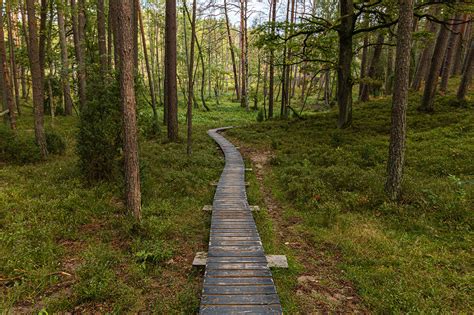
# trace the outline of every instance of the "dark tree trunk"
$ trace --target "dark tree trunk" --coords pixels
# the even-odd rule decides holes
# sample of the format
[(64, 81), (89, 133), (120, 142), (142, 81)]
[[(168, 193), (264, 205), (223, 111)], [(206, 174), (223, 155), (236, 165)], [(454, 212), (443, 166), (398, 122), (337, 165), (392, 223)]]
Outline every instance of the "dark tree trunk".
[[(430, 58), (432, 57), (435, 43), (436, 41), (432, 40), (427, 43), (420, 56), (419, 59), (418, 65), (417, 65), (413, 81), (412, 82), (411, 89), (415, 91), (420, 91), (422, 81), (426, 78), (429, 67)], [(432, 22), (428, 22), (429, 24), (428, 31), (433, 34), (435, 34), (438, 27), (437, 23)]]
[(389, 154), (387, 168), (387, 180), (385, 186), (386, 193), (390, 199), (396, 200), (400, 197), (405, 155), (406, 133), (406, 113), (407, 109), (410, 71), (410, 58), (412, 34), (411, 30), (413, 21), (413, 0), (399, 0), (399, 19), (397, 39), (397, 44), (394, 85), (394, 90), (392, 104), (392, 121), (390, 137)]
[(165, 101), (167, 109), (167, 116), (168, 138), (171, 141), (178, 141), (178, 118), (177, 95), (176, 65), (177, 59), (176, 20), (176, 0), (166, 0), (165, 31), (165, 82), (166, 86), (165, 91)]
[(192, 116), (194, 93), (194, 76), (193, 72), (194, 70), (194, 48), (196, 33), (196, 9), (197, 5), (196, 0), (193, 0), (192, 14), (191, 27), (191, 37), (190, 50), (188, 70), (188, 89), (187, 112), (187, 154), (190, 155), (192, 154)]
[(346, 128), (350, 126), (352, 122), (352, 84), (351, 69), (353, 53), (352, 49), (354, 22), (355, 17), (354, 13), (353, 0), (342, 0), (340, 3), (340, 8), (341, 24), (338, 31), (339, 39), (339, 53), (337, 75), (337, 97), (339, 110), (338, 127), (341, 128)]
[(59, 39), (61, 50), (61, 59), (62, 63), (61, 74), (61, 80), (64, 99), (65, 115), (71, 115), (73, 110), (73, 102), (71, 97), (71, 93), (69, 81), (69, 63), (67, 47), (65, 26), (64, 13), (64, 4), (63, 0), (57, 0), (57, 14), (59, 33)]
[(452, 28), (447, 46), (443, 68), (440, 85), (440, 92), (446, 93), (448, 85), (448, 81), (451, 73), (451, 69), (453, 64), (453, 59), (457, 45), (457, 44), (461, 37), (459, 33), (461, 29), (461, 24), (458, 24), (463, 16), (459, 12), (452, 21), (456, 24), (452, 26)]
[(18, 115), (21, 115), (20, 98), (18, 80), (18, 68), (16, 60), (15, 49), (15, 39), (13, 35), (14, 29), (11, 13), (10, 3), (8, 1), (6, 4), (6, 13), (8, 25), (8, 37), (9, 45), (10, 61), (10, 65), (12, 73), (12, 79), (15, 97), (15, 108), (17, 109)]
[(447, 43), (449, 29), (448, 31), (447, 27), (442, 25), (438, 34), (433, 54), (431, 61), (430, 69), (425, 86), (424, 92), (420, 108), (418, 108), (422, 111), (427, 112), (434, 112), (434, 101), (440, 72), (445, 54)]
[(106, 26), (105, 11), (104, 0), (97, 0), (97, 23), (98, 37), (99, 59), (100, 69), (102, 77), (105, 78), (107, 71), (107, 55), (106, 32)]
[[(384, 39), (384, 37), (383, 33), (379, 33), (377, 39), (376, 45), (374, 49), (373, 54), (371, 61), (370, 66), (367, 73), (367, 78), (372, 81), (375, 77), (378, 64), (381, 56)], [(371, 84), (367, 83), (363, 84), (361, 92), (360, 99), (361, 101), (365, 102), (369, 100), (369, 95), (371, 87)]]
[(43, 95), (43, 76), (41, 72), (42, 71), (39, 60), (39, 46), (37, 30), (37, 22), (35, 8), (35, 0), (26, 0), (28, 20), (29, 41), (28, 50), (29, 59), (32, 78), (33, 94), (34, 120), (35, 132), (36, 141), (40, 149), (41, 154), (43, 158), (47, 157), (48, 153), (46, 145), (46, 140), (44, 128), (44, 118)]
[(474, 40), (471, 40), (470, 48), (466, 57), (466, 63), (465, 70), (463, 74), (457, 94), (457, 99), (460, 100), (464, 100), (466, 96), (470, 83), (472, 79), (472, 75), (474, 70)]
[[(268, 119), (272, 119), (273, 117), (274, 105), (274, 67), (275, 59), (274, 54), (274, 49), (271, 49), (270, 53), (269, 68), (269, 82), (268, 105)], [(275, 34), (276, 11), (276, 4), (277, 0), (272, 0), (271, 6), (272, 6), (271, 12), (272, 30), (272, 34)]]
[(8, 115), (11, 129), (16, 130), (16, 123), (15, 104), (9, 68), (7, 61), (5, 43), (4, 39), (3, 18), (3, 0), (0, 0), (0, 57), (2, 64), (2, 69), (3, 83), (4, 99), (6, 99), (7, 107), (9, 111)]
[(72, 26), (73, 32), (75, 53), (77, 65), (77, 69), (78, 89), (80, 109), (85, 108), (86, 102), (86, 73), (84, 56), (83, 47), (83, 43), (84, 39), (83, 35), (85, 19), (83, 9), (83, 0), (79, 0), (78, 4), (76, 6), (76, 0), (71, 0), (72, 18)]
[[(455, 53), (454, 62), (451, 75), (454, 76), (461, 75), (463, 66), (464, 53), (469, 50), (469, 34), (472, 27), (472, 20), (471, 23), (467, 23), (462, 25), (461, 35), (458, 41), (458, 46)], [(469, 21), (469, 15), (465, 15), (464, 21)]]
[(158, 127), (158, 117), (156, 99), (153, 78), (147, 51), (145, 32), (143, 22), (141, 11), (139, 5), (137, 10), (138, 20), (139, 18), (139, 23), (141, 38), (143, 49), (145, 62), (149, 86), (150, 91), (151, 105), (153, 113), (153, 123), (156, 131)]
[[(385, 77), (385, 95), (391, 95), (392, 93), (393, 79), (393, 48), (389, 46), (387, 56), (387, 65)], [(391, 35), (390, 38), (390, 42), (394, 41), (393, 40)]]
[[(365, 79), (367, 74), (368, 52), (369, 39), (369, 35), (367, 32), (364, 36), (362, 52), (361, 63), (360, 73), (359, 92), (359, 102), (361, 99), (362, 91), (364, 87), (365, 84), (364, 79)], [(369, 20), (368, 15), (364, 15), (364, 27), (368, 27), (369, 25)]]
[(226, 24), (226, 28), (229, 45), (230, 52), (231, 56), (232, 65), (234, 81), (234, 86), (236, 94), (236, 98), (239, 102), (240, 98), (240, 91), (237, 72), (237, 68), (236, 64), (234, 46), (233, 44), (229, 20), (227, 6), (227, 2), (228, 1), (224, 0), (224, 12)]

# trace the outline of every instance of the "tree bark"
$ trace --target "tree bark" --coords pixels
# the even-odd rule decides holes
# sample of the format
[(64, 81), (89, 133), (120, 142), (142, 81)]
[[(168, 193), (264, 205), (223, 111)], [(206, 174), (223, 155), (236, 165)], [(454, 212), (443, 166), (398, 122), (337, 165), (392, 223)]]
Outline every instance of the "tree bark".
[[(379, 33), (377, 37), (376, 45), (374, 49), (373, 54), (368, 72), (367, 73), (367, 78), (370, 80), (374, 79), (381, 55), (384, 39), (384, 35), (383, 33)], [(365, 83), (362, 87), (360, 98), (361, 101), (365, 102), (369, 100), (370, 88), (372, 87), (370, 83)]]
[(430, 69), (425, 86), (424, 92), (421, 104), (419, 110), (426, 112), (434, 112), (434, 100), (441, 68), (446, 49), (449, 29), (448, 31), (447, 27), (442, 25), (439, 30), (433, 54), (431, 61)]
[(241, 107), (248, 109), (248, 99), (247, 90), (248, 76), (247, 69), (248, 71), (247, 46), (247, 37), (246, 39), (247, 31), (247, 10), (246, 12), (247, 4), (247, 0), (240, 0), (240, 30), (241, 58), (240, 62), (241, 72)]
[(451, 69), (453, 64), (453, 59), (457, 45), (457, 44), (461, 37), (459, 33), (461, 29), (461, 24), (458, 24), (462, 18), (462, 16), (459, 12), (452, 21), (457, 24), (452, 26), (451, 34), (450, 32), (449, 36), (449, 40), (447, 46), (441, 79), (440, 86), (440, 92), (446, 93), (448, 85), (448, 81), (451, 73)]
[(97, 23), (98, 37), (99, 59), (100, 69), (102, 77), (105, 78), (107, 71), (107, 55), (106, 32), (106, 26), (105, 11), (104, 0), (97, 0)]
[(134, 82), (135, 70), (133, 57), (135, 47), (133, 42), (132, 11), (133, 9), (131, 1), (115, 0), (111, 0), (116, 2), (118, 24), (117, 35), (119, 44), (120, 71), (120, 90), (123, 116), (124, 154), (125, 187), (126, 201), (127, 207), (133, 214), (137, 220), (141, 220), (141, 203), (140, 180), (139, 168), (138, 145), (136, 110), (136, 104)]
[(28, 17), (29, 47), (28, 52), (32, 77), (33, 95), (34, 117), (35, 135), (36, 141), (40, 149), (41, 154), (43, 158), (47, 157), (48, 153), (46, 145), (46, 139), (44, 129), (43, 85), (43, 76), (41, 72), (42, 71), (39, 60), (39, 46), (37, 30), (37, 22), (35, 8), (35, 0), (26, 0), (27, 13)]
[(165, 29), (165, 81), (166, 85), (165, 94), (165, 101), (167, 108), (167, 116), (168, 140), (174, 142), (178, 140), (178, 118), (177, 95), (176, 64), (177, 60), (176, 19), (176, 0), (166, 0)]
[(390, 137), (389, 154), (387, 168), (387, 180), (385, 186), (386, 193), (391, 200), (398, 200), (401, 194), (401, 188), (405, 156), (406, 132), (406, 115), (408, 100), (411, 43), (412, 39), (412, 34), (411, 30), (413, 21), (413, 0), (399, 0), (399, 22), (398, 26), (394, 89), (392, 104), (392, 122)]
[(73, 107), (73, 102), (71, 97), (71, 93), (69, 79), (69, 63), (67, 46), (65, 26), (64, 13), (64, 4), (63, 0), (57, 0), (57, 16), (59, 32), (59, 39), (61, 51), (61, 59), (62, 63), (61, 74), (61, 79), (64, 101), (65, 115), (72, 115)]
[(143, 22), (140, 6), (138, 6), (137, 11), (139, 22), (140, 32), (144, 55), (148, 80), (150, 92), (151, 101), (151, 105), (153, 113), (153, 123), (155, 126), (155, 128), (158, 128), (158, 117), (156, 99), (152, 74), (149, 61), (147, 48), (146, 44), (146, 40)]
[(193, 75), (194, 67), (194, 48), (196, 33), (196, 9), (197, 5), (196, 0), (193, 0), (192, 16), (191, 27), (191, 37), (190, 50), (188, 70), (188, 89), (187, 112), (187, 154), (190, 155), (192, 154), (192, 116), (194, 93), (194, 73)]
[(339, 39), (339, 53), (337, 74), (337, 97), (339, 110), (338, 127), (341, 128), (346, 128), (350, 126), (352, 122), (352, 83), (351, 69), (353, 53), (352, 49), (354, 20), (355, 18), (353, 4), (353, 0), (342, 0), (340, 3), (340, 8), (341, 24), (338, 31)]
[(84, 56), (83, 45), (83, 39), (84, 16), (82, 2), (84, 0), (80, 0), (76, 6), (76, 0), (71, 0), (72, 18), (72, 24), (74, 43), (75, 53), (77, 65), (77, 70), (78, 90), (80, 109), (82, 110), (86, 105), (86, 73)]
[(8, 115), (11, 129), (16, 130), (16, 123), (15, 104), (10, 74), (6, 56), (6, 51), (4, 38), (3, 19), (3, 0), (0, 0), (0, 56), (2, 64), (2, 68), (3, 83), (4, 97), (7, 103), (7, 107), (9, 111)]
[(470, 48), (468, 53), (466, 57), (466, 65), (465, 70), (462, 77), (459, 88), (458, 87), (457, 98), (459, 100), (464, 100), (466, 96), (468, 89), (472, 79), (472, 75), (474, 70), (474, 40), (471, 40)]
[[(411, 88), (414, 91), (420, 91), (422, 81), (426, 78), (429, 67), (429, 62), (431, 57), (433, 53), (435, 42), (434, 40), (430, 40), (426, 45), (421, 54), (419, 60), (412, 83)], [(429, 24), (428, 31), (433, 34), (435, 34), (439, 26), (435, 23), (430, 21)]]
[(12, 79), (14, 91), (15, 99), (15, 107), (17, 110), (19, 116), (21, 115), (20, 96), (19, 92), (18, 77), (18, 68), (16, 60), (15, 48), (16, 44), (15, 45), (16, 36), (14, 36), (14, 27), (12, 19), (11, 10), (11, 5), (8, 1), (6, 4), (6, 12), (8, 27), (8, 39), (9, 43), (10, 63), (12, 74)]
[(234, 46), (233, 44), (231, 32), (229, 19), (228, 15), (227, 2), (228, 1), (224, 0), (224, 14), (225, 18), (227, 35), (228, 39), (230, 52), (231, 56), (233, 74), (234, 82), (234, 86), (236, 94), (236, 98), (239, 102), (240, 100), (240, 91), (237, 72), (237, 68), (236, 64)]
[[(274, 105), (274, 68), (275, 58), (274, 53), (275, 55), (274, 49), (271, 49), (270, 53), (269, 66), (269, 80), (268, 103), (268, 119), (272, 119), (273, 117)], [(272, 23), (271, 27), (273, 36), (275, 33), (276, 11), (276, 4), (277, 0), (272, 0), (271, 5), (272, 6), (271, 13), (271, 19)]]

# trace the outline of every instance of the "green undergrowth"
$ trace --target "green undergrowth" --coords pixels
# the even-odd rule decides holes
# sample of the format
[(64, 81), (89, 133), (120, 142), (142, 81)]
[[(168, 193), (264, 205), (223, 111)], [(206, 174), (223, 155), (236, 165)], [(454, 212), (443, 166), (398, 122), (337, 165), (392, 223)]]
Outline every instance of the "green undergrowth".
[[(310, 242), (327, 245), (326, 249), (341, 257), (338, 264), (344, 273), (344, 278), (352, 282), (366, 307), (376, 313), (472, 313), (474, 309), (472, 300), (473, 282), (472, 266), (474, 190), (474, 167), (472, 161), (474, 154), (474, 124), (473, 105), (468, 103), (467, 107), (458, 107), (451, 97), (438, 97), (434, 115), (417, 112), (420, 95), (410, 95), (406, 165), (401, 203), (388, 202), (384, 194), (384, 187), (390, 125), (390, 100), (383, 98), (355, 106), (353, 127), (339, 131), (335, 126), (336, 112), (314, 114), (303, 120), (263, 122), (252, 127), (229, 130), (226, 135), (254, 149), (273, 152), (265, 180), (284, 209), (283, 219), (298, 218), (291, 228), (311, 237)], [(291, 297), (294, 303), (298, 303), (296, 297)], [(288, 307), (290, 314), (294, 310)]]
[[(180, 107), (180, 143), (167, 143), (164, 131), (156, 137), (140, 137), (140, 165), (142, 177), (143, 219), (141, 223), (136, 222), (126, 211), (122, 199), (122, 181), (88, 184), (80, 174), (75, 145), (78, 122), (77, 117), (56, 117), (52, 128), (50, 118), (46, 117), (46, 129), (55, 132), (65, 140), (66, 147), (63, 155), (50, 155), (46, 161), (37, 159), (26, 165), (4, 162), (0, 166), (0, 311), (34, 313), (43, 309), (51, 313), (63, 311), (94, 312), (136, 312), (145, 310), (162, 314), (193, 313), (198, 309), (202, 278), (200, 271), (190, 268), (195, 252), (207, 250), (210, 215), (201, 210), (204, 205), (212, 203), (214, 188), (209, 184), (217, 180), (224, 164), (223, 158), (212, 139), (206, 134), (207, 128), (228, 125), (238, 125), (255, 120), (256, 112), (247, 113), (236, 103), (224, 103), (218, 107), (214, 105), (211, 112), (195, 111), (193, 156), (186, 156), (185, 133), (185, 111)], [(29, 140), (34, 149), (33, 119), (30, 115), (20, 117), (17, 137)], [(60, 151), (64, 149), (55, 141), (56, 149)], [(144, 109), (144, 116), (148, 115), (148, 109)]]

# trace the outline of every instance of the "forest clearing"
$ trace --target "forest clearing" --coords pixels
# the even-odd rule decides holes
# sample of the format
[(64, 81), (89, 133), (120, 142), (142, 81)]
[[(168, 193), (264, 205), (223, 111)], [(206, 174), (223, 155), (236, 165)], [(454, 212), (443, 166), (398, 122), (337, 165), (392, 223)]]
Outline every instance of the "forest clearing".
[[(85, 0), (0, 0), (0, 214), (0, 310), (1, 314), (106, 313), (129, 314), (143, 313), (176, 314), (473, 313), (474, 93), (471, 82), (474, 67), (473, 4), (468, 1), (388, 0), (191, 1)], [(268, 257), (277, 255), (288, 265), (276, 266)]]

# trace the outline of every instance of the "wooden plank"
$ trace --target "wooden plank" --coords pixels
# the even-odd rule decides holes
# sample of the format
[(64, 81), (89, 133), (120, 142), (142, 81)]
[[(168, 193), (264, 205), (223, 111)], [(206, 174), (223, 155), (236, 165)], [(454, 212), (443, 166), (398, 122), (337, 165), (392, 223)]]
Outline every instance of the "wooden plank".
[(212, 206), (206, 206), (205, 210), (212, 211), (209, 251), (205, 259), (206, 269), (200, 310), (200, 314), (282, 314), (282, 310), (268, 264), (251, 210), (257, 210), (259, 207), (252, 207), (248, 204), (246, 191), (245, 172), (245, 165), (239, 152), (233, 145), (222, 136), (217, 133), (218, 129), (208, 131), (209, 135), (218, 143), (225, 156), (226, 164), (219, 180), (216, 184), (216, 190)]
[(204, 280), (204, 286), (209, 285), (233, 286), (238, 285), (244, 286), (249, 285), (253, 286), (254, 285), (273, 285), (274, 283), (272, 277), (206, 277)]
[(214, 295), (219, 294), (234, 295), (257, 294), (276, 294), (276, 290), (273, 284), (269, 285), (264, 285), (232, 286), (204, 286), (203, 290), (203, 294)]
[(282, 314), (282, 310), (280, 305), (254, 305), (250, 306), (238, 305), (205, 305), (200, 308), (200, 314), (213, 315), (220, 315), (224, 314), (228, 315), (245, 314), (259, 315), (276, 314)]
[(201, 300), (201, 303), (205, 305), (255, 305), (276, 304), (280, 303), (277, 294), (250, 294), (248, 295), (204, 295)]

